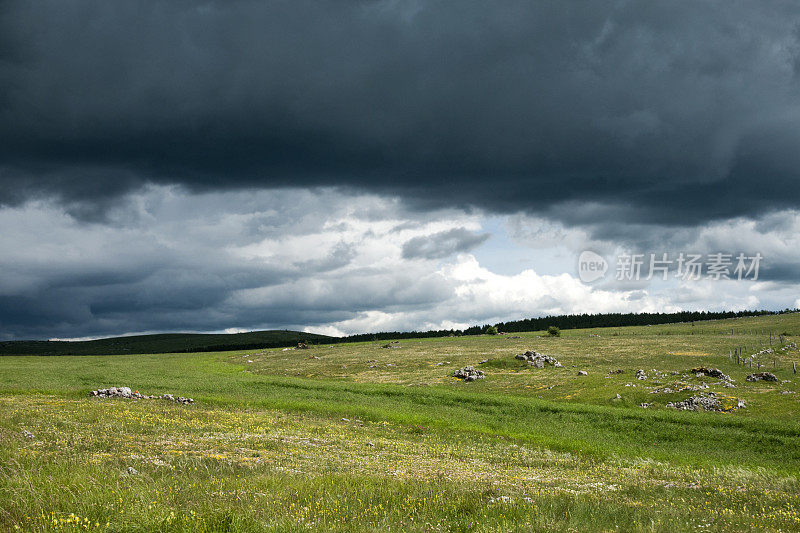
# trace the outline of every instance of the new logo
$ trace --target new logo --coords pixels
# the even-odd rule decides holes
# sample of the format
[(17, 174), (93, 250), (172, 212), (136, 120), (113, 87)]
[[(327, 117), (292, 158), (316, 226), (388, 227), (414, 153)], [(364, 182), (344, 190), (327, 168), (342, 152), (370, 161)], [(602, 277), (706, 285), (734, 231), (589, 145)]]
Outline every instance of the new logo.
[(580, 255), (578, 261), (578, 272), (580, 280), (587, 283), (593, 282), (605, 276), (608, 269), (608, 263), (603, 257), (592, 251), (583, 251)]

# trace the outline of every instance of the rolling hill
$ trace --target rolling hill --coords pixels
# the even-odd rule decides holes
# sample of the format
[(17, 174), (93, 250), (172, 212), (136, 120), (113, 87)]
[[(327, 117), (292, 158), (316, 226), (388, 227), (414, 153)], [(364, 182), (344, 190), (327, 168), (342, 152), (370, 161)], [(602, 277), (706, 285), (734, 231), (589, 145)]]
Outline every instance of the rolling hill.
[(326, 343), (336, 341), (336, 337), (286, 330), (270, 330), (231, 334), (210, 334), (176, 333), (116, 337), (85, 341), (41, 341), (33, 340), (0, 342), (0, 355), (110, 355), (222, 351), (226, 350), (270, 348), (291, 346), (301, 341), (312, 343)]

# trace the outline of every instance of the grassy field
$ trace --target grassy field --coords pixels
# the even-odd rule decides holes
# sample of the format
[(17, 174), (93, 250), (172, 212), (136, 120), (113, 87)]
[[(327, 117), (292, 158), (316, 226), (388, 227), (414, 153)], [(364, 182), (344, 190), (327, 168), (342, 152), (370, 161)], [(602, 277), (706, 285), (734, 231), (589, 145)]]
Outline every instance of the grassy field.
[[(690, 324), (566, 331), (557, 339), (539, 332), (508, 335), (408, 340), (383, 349), (387, 341), (317, 346), (307, 350), (277, 349), (214, 353), (61, 357), (2, 357), (0, 366), (0, 530), (194, 531), (403, 530), (440, 531), (800, 531), (800, 392), (791, 362), (800, 362), (797, 348), (784, 349), (775, 336), (786, 333), (789, 343), (800, 336), (800, 315), (789, 314)], [(746, 402), (747, 407), (729, 412), (688, 412), (665, 408), (667, 402), (683, 400), (697, 392), (652, 393), (663, 388), (699, 387), (704, 383), (715, 393)], [(88, 398), (90, 389), (126, 385), (145, 394), (171, 393), (195, 398), (195, 405), (181, 405), (165, 401)], [(529, 348), (555, 356), (564, 367), (534, 369), (513, 358)], [(734, 380), (737, 388), (726, 388), (718, 378), (698, 377), (689, 370), (700, 365), (719, 368)], [(486, 379), (467, 384), (450, 376), (454, 369), (472, 364), (486, 373)], [(745, 356), (771, 346), (775, 353), (757, 356), (752, 368), (731, 362), (730, 351), (741, 347)], [(744, 381), (758, 366), (777, 375), (779, 382)], [(635, 379), (637, 369), (645, 370), (648, 380)]]

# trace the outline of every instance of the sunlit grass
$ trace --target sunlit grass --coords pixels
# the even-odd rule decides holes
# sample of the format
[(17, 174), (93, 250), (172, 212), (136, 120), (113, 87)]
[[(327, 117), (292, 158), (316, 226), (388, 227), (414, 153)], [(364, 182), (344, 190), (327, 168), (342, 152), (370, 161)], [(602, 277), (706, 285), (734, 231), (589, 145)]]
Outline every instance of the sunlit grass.
[[(769, 345), (768, 331), (793, 335), (800, 329), (797, 314), (706, 323), (569, 331), (554, 339), (530, 333), (507, 336), (405, 340), (398, 349), (386, 349), (378, 342), (282, 350), (176, 355), (0, 359), (0, 529), (33, 531), (72, 530), (153, 531), (440, 530), (444, 531), (561, 530), (680, 531), (687, 530), (800, 530), (800, 431), (797, 388), (790, 361), (800, 359), (796, 350), (784, 350), (760, 361), (786, 383), (744, 382), (748, 369), (731, 362), (728, 351), (747, 345), (748, 353)], [(649, 389), (676, 381), (693, 385), (705, 380), (715, 392), (746, 400), (748, 408), (728, 413), (677, 412), (662, 406), (687, 394), (651, 394)], [(186, 406), (159, 400), (88, 399), (89, 389), (124, 384), (148, 394), (171, 393), (195, 397), (196, 405)], [(527, 348), (555, 355), (565, 367), (532, 369), (512, 357)], [(737, 380), (733, 390), (686, 372), (697, 365), (717, 366)], [(450, 377), (453, 369), (483, 361), (487, 379), (468, 384)], [(638, 367), (652, 375), (646, 382), (633, 378)]]

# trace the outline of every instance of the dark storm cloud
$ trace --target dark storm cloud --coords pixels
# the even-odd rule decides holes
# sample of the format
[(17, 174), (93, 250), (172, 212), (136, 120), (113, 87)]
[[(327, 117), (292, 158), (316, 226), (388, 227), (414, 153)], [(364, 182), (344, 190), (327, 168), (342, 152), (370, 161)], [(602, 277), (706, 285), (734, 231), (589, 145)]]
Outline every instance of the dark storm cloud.
[[(111, 223), (92, 223), (65, 216), (62, 206), (42, 201), (0, 211), (0, 320), (0, 339), (98, 336), (151, 331), (217, 331), (232, 327), (252, 329), (323, 326), (350, 319), (365, 311), (399, 312), (433, 306), (453, 296), (453, 284), (421, 262), (405, 262), (401, 256), (402, 239), (392, 228), (409, 215), (393, 200), (370, 196), (353, 197), (319, 190), (246, 191), (193, 195), (176, 188), (155, 187), (124, 197), (111, 211)], [(439, 212), (434, 225), (451, 224), (452, 212)], [(424, 225), (408, 230), (410, 236), (424, 234)], [(374, 261), (375, 255), (389, 259), (383, 263)], [(376, 217), (377, 212), (384, 212), (384, 221)]]
[(489, 238), (489, 234), (476, 234), (464, 228), (457, 228), (425, 236), (415, 237), (407, 241), (402, 248), (402, 256), (407, 259), (421, 258), (428, 259), (441, 259), (457, 253), (462, 253), (470, 251), (484, 242)]
[(59, 196), (77, 217), (96, 219), (122, 194), (147, 182), (183, 184), (191, 189), (333, 185), (402, 195), (422, 207), (474, 205), (498, 212), (526, 210), (578, 223), (589, 214), (554, 206), (554, 202), (603, 204), (614, 220), (687, 224), (799, 205), (800, 47), (798, 43), (800, 11), (795, 2), (486, 2), (358, 1), (214, 1), (72, 2), (7, 0), (0, 5), (0, 203), (14, 204), (36, 196)]

